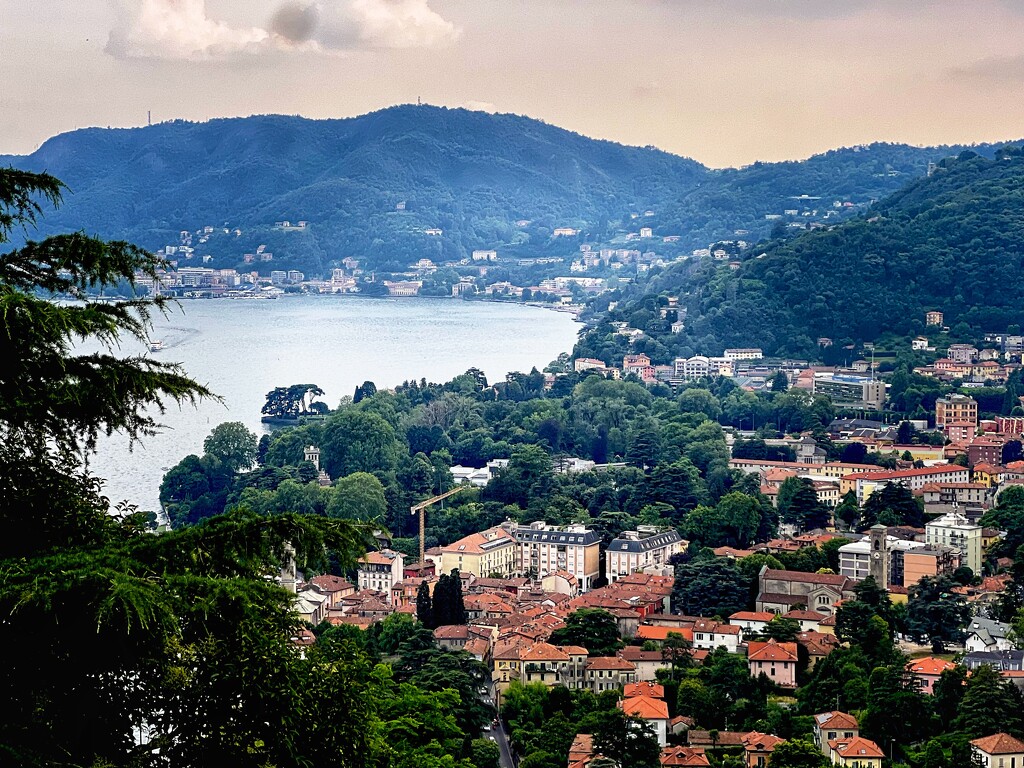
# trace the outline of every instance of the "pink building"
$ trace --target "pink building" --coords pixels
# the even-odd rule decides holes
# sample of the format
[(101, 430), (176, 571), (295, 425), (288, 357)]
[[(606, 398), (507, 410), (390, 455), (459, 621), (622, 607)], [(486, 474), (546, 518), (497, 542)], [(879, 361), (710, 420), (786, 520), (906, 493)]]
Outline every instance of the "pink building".
[(771, 680), (781, 687), (796, 688), (796, 671), (798, 655), (796, 643), (790, 642), (778, 643), (773, 639), (766, 642), (752, 641), (748, 643), (748, 663), (751, 676), (755, 677), (763, 673)]

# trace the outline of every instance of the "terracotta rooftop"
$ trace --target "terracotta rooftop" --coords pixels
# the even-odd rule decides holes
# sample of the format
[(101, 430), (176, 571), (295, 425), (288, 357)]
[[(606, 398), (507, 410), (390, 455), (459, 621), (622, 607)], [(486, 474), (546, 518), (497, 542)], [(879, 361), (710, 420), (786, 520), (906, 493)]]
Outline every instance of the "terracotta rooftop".
[(854, 758), (858, 757), (873, 758), (884, 758), (885, 756), (883, 752), (877, 744), (871, 740), (860, 737), (847, 740), (834, 740), (829, 742), (829, 746), (840, 755), (846, 758)]
[(661, 699), (657, 699), (646, 696), (637, 696), (631, 698), (623, 699), (620, 703), (620, 707), (625, 714), (649, 720), (669, 720), (667, 703)]
[(729, 621), (757, 621), (768, 622), (775, 618), (776, 614), (766, 611), (762, 612), (752, 611), (739, 611), (727, 617)]
[(660, 761), (662, 766), (678, 766), (699, 768), (706, 766), (711, 766), (703, 749), (699, 748), (679, 746), (669, 746), (664, 748), (661, 754)]
[(636, 668), (634, 664), (627, 660), (619, 657), (592, 657), (587, 661), (586, 670), (607, 670), (634, 671)]
[(664, 699), (665, 691), (664, 686), (650, 682), (640, 682), (636, 683), (631, 683), (624, 685), (623, 694), (624, 698), (631, 698), (637, 696), (647, 696), (651, 698), (655, 698)]
[(815, 722), (821, 730), (826, 728), (840, 730), (847, 729), (852, 730), (859, 729), (858, 721), (850, 714), (836, 710), (814, 715)]
[(541, 642), (534, 645), (519, 654), (520, 661), (568, 661), (570, 656), (557, 647), (549, 644)]
[(325, 592), (329, 593), (343, 591), (354, 590), (354, 586), (346, 580), (338, 576), (328, 574), (313, 577), (310, 581)]
[[(823, 574), (773, 569), (767, 569), (764, 573), (764, 579), (795, 582), (822, 584), (842, 588), (846, 586), (849, 581), (848, 577), (837, 574)], [(806, 602), (806, 595), (802, 596)]]
[(806, 610), (792, 610), (782, 615), (782, 618), (794, 619), (796, 620), (819, 621), (828, 617), (825, 614), (814, 611)]
[(924, 657), (912, 661), (907, 665), (909, 670), (914, 674), (929, 675), (939, 675), (946, 670), (955, 668), (956, 665), (949, 661), (932, 657)]
[(797, 643), (789, 642), (778, 643), (774, 639), (764, 642), (752, 641), (748, 643), (748, 651), (747, 656), (749, 661), (766, 661), (797, 662)]

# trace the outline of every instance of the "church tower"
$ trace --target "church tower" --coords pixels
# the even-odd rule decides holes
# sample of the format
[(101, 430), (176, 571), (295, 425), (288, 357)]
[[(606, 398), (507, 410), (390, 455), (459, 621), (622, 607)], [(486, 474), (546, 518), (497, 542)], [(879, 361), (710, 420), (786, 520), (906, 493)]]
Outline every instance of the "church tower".
[(877, 523), (868, 530), (869, 548), (869, 575), (873, 577), (878, 585), (883, 589), (887, 589), (889, 585), (890, 557), (887, 540), (887, 527)]
[(306, 446), (304, 453), (304, 460), (313, 463), (315, 467), (319, 472), (320, 468), (320, 448), (313, 446)]

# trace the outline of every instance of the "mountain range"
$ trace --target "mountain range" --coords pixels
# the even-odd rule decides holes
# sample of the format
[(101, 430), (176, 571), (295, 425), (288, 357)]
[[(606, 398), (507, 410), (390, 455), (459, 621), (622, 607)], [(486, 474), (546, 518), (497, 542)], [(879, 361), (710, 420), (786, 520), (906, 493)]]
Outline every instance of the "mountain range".
[[(461, 259), (477, 248), (497, 248), (516, 256), (569, 255), (583, 242), (613, 242), (638, 225), (632, 219), (641, 215), (657, 236), (676, 236), (679, 241), (656, 247), (672, 256), (736, 234), (756, 241), (772, 229), (766, 217), (793, 208), (831, 208), (836, 200), (853, 204), (833, 211), (839, 218), (925, 174), (928, 164), (960, 151), (962, 147), (919, 148), (896, 144), (880, 144), (832, 151), (800, 162), (760, 163), (741, 169), (712, 170), (693, 160), (656, 150), (592, 139), (525, 117), (408, 104), (349, 119), (318, 120), (276, 115), (212, 120), (202, 123), (175, 121), (133, 129), (82, 129), (53, 137), (28, 156), (0, 156), (0, 164), (53, 173), (69, 186), (62, 208), (47, 215), (35, 236), (73, 229), (130, 240), (153, 250), (179, 241), (179, 232), (210, 226), (216, 231), (196, 252), (213, 256), (212, 266), (242, 266), (242, 254), (262, 245), (275, 254), (274, 268), (297, 268), (316, 275), (348, 256), (360, 258), (366, 268), (399, 271), (418, 258)], [(281, 220), (309, 222), (303, 230), (283, 231), (273, 225)], [(552, 237), (556, 226), (581, 230), (578, 237)], [(995, 146), (974, 148), (991, 157)], [(428, 236), (426, 229), (441, 229), (441, 236)]]

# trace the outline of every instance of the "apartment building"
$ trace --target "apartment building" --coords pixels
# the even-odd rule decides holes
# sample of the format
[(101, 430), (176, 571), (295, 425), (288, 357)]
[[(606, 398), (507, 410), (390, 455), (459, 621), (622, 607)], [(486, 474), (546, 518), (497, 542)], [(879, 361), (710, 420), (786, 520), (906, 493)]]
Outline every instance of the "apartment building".
[(948, 513), (927, 523), (925, 527), (925, 540), (927, 544), (937, 547), (952, 547), (960, 550), (961, 564), (969, 567), (977, 574), (981, 574), (982, 556), (982, 526), (970, 522), (962, 513)]
[(564, 527), (550, 526), (543, 522), (535, 522), (523, 527), (511, 522), (509, 529), (516, 543), (518, 560), (517, 567), (518, 572), (535, 574), (538, 579), (559, 571), (567, 572), (576, 578), (581, 591), (585, 592), (591, 589), (593, 581), (600, 576), (600, 535), (582, 525), (572, 525)]
[(511, 533), (502, 526), (496, 526), (481, 532), (474, 533), (441, 548), (441, 572), (447, 573), (454, 569), (479, 577), (486, 577), (496, 574), (502, 577), (511, 577), (518, 572), (517, 542)]
[(610, 584), (631, 573), (640, 572), (651, 573), (655, 575), (671, 575), (672, 569), (668, 562), (672, 555), (682, 552), (687, 544), (675, 529), (663, 529), (650, 526), (638, 526), (636, 531), (623, 531), (621, 535), (611, 542), (606, 552), (606, 577)]
[(978, 404), (974, 399), (964, 395), (953, 394), (936, 400), (936, 429), (942, 429), (948, 424), (959, 424), (968, 423), (977, 425), (978, 419)]
[(372, 590), (385, 593), (390, 604), (392, 600), (392, 588), (403, 579), (404, 557), (402, 553), (387, 549), (368, 553), (360, 561), (357, 571), (358, 590)]

